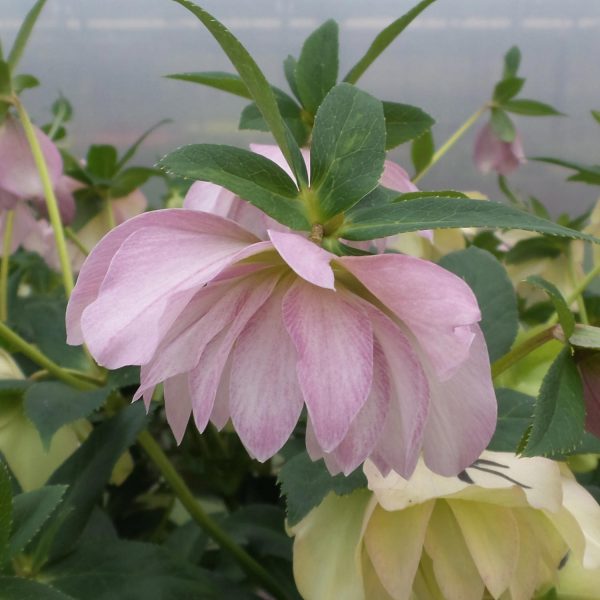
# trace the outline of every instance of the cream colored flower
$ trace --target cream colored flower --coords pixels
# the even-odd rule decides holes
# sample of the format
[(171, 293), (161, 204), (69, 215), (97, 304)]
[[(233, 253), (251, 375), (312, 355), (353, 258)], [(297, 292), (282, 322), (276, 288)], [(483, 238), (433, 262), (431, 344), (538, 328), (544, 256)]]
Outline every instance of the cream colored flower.
[(567, 557), (591, 574), (600, 567), (600, 506), (575, 480), (567, 468), (546, 458), (519, 458), (509, 453), (486, 452), (459, 477), (447, 478), (434, 474), (421, 462), (408, 482), (393, 472), (384, 477), (368, 460), (364, 467), (371, 492), (363, 489), (343, 498), (330, 494), (323, 503), (291, 530), (294, 535), (294, 572), (299, 591), (306, 600), (331, 600), (339, 598), (354, 600), (478, 600), (491, 597), (496, 600), (531, 600), (539, 589), (558, 584), (560, 567)]

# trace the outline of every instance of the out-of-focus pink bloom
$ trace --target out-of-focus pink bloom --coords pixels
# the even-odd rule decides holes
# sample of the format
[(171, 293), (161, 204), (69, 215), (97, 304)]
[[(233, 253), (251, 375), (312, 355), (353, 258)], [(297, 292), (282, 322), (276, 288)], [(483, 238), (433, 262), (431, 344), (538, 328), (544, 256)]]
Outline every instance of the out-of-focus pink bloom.
[(270, 229), (264, 241), (232, 221), (210, 213), (181, 209), (146, 212), (111, 231), (94, 249), (83, 266), (67, 310), (68, 343), (86, 343), (99, 363), (109, 368), (141, 364), (141, 385), (136, 395), (149, 402), (155, 385), (163, 381), (167, 418), (178, 441), (182, 439), (190, 414), (201, 432), (210, 420), (221, 429), (230, 418), (247, 450), (261, 462), (278, 452), (293, 430), (305, 403), (308, 411), (307, 446), (313, 458), (323, 455), (331, 472), (350, 472), (370, 456), (381, 470), (411, 474), (421, 453), (431, 470), (447, 475), (458, 473), (479, 456), (495, 428), (496, 407), (486, 346), (478, 323), (481, 315), (474, 295), (464, 281), (432, 263), (399, 254), (337, 258), (300, 234)]
[[(75, 217), (76, 207), (74, 195), (76, 191), (85, 187), (82, 183), (66, 175), (61, 175), (54, 186), (54, 190), (63, 225), (70, 225)], [(34, 203), (40, 214), (43, 218), (48, 219), (48, 213), (45, 198), (42, 196), (33, 198)]]
[(488, 122), (479, 132), (476, 139), (474, 150), (474, 162), (478, 169), (483, 173), (488, 173), (493, 171), (506, 176), (526, 162), (525, 156), (521, 141), (518, 133), (512, 142), (504, 142), (494, 133), (490, 124)]
[(578, 361), (578, 365), (584, 388), (584, 395), (586, 407), (586, 429), (600, 438), (600, 352), (592, 352), (583, 350), (578, 353), (582, 356)]
[[(15, 252), (20, 246), (25, 244), (26, 240), (32, 235), (36, 234), (38, 230), (38, 223), (34, 217), (29, 206), (24, 203), (17, 203), (12, 209), (14, 212), (14, 216), (11, 240), (11, 246), (10, 253)], [(7, 215), (6, 211), (0, 211), (0, 240), (4, 240), (6, 219)], [(0, 242), (0, 257), (3, 252), (3, 244)]]

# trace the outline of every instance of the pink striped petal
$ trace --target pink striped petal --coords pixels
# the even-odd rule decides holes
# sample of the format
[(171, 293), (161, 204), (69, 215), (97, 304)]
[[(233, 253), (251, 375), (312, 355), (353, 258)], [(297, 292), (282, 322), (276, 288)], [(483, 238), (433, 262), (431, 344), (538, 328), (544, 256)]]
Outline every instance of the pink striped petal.
[(269, 230), (268, 235), (276, 250), (295, 273), (307, 281), (317, 286), (329, 289), (334, 289), (334, 274), (329, 262), (336, 257), (301, 235)]
[(298, 353), (297, 373), (304, 398), (319, 444), (325, 452), (330, 452), (341, 442), (369, 395), (373, 374), (373, 338), (370, 322), (362, 309), (349, 294), (336, 292), (311, 285), (300, 279), (294, 282), (284, 299), (283, 306), (284, 322)]
[(192, 411), (190, 395), (188, 389), (188, 375), (186, 373), (167, 379), (164, 383), (164, 387), (165, 409), (167, 421), (173, 433), (178, 445), (181, 443)]
[(231, 375), (231, 369), (232, 357), (230, 355), (225, 365), (217, 390), (212, 410), (210, 414), (210, 420), (220, 432), (231, 419), (229, 405), (229, 395)]
[[(20, 198), (29, 198), (44, 196), (42, 184), (22, 126), (15, 118), (8, 116), (0, 126), (0, 188)], [(61, 175), (63, 165), (61, 156), (55, 144), (38, 128), (34, 127), (36, 136), (40, 144), (48, 169), (51, 181), (55, 185)]]
[(407, 172), (399, 165), (387, 159), (384, 164), (384, 169), (379, 182), (382, 186), (402, 193), (419, 191), (418, 189), (412, 182)]
[[(250, 149), (255, 153), (262, 155), (278, 165), (282, 169), (293, 179), (294, 178), (291, 170), (287, 162), (280, 149), (277, 145), (259, 144), (250, 144)], [(301, 153), (307, 168), (308, 173), (310, 173), (310, 151), (306, 148), (302, 148)]]
[(233, 354), (230, 387), (230, 408), (232, 421), (241, 440), (251, 455), (261, 462), (273, 456), (289, 438), (299, 418), (303, 405), (303, 399), (295, 373), (296, 351), (282, 322), (282, 303), (284, 290), (280, 287), (254, 315), (238, 338)]
[(497, 404), (492, 382), (486, 344), (479, 326), (472, 325), (475, 335), (468, 358), (449, 380), (440, 381), (427, 366), (431, 400), (429, 414), (425, 429), (423, 450), (425, 462), (430, 469), (444, 476), (454, 476), (474, 462), (489, 443), (496, 426)]
[(468, 326), (480, 320), (481, 316), (474, 293), (462, 279), (431, 262), (416, 258), (397, 254), (386, 254), (377, 256), (347, 257), (338, 258), (337, 262), (351, 273), (407, 326), (431, 361), (439, 377), (449, 378), (469, 355), (469, 349), (473, 336)]
[(232, 205), (235, 198), (235, 194), (220, 186), (209, 182), (195, 181), (189, 189), (184, 199), (183, 208), (187, 209), (207, 212), (227, 218)]

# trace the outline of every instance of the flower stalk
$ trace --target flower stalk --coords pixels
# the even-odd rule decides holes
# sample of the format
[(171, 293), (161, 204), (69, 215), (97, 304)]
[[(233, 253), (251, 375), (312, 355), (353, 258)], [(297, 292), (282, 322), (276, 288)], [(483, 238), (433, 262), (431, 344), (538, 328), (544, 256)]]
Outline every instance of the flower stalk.
[(5, 215), (4, 234), (1, 263), (0, 266), (0, 321), (5, 322), (8, 317), (8, 280), (12, 240), (14, 227), (14, 210), (8, 210)]

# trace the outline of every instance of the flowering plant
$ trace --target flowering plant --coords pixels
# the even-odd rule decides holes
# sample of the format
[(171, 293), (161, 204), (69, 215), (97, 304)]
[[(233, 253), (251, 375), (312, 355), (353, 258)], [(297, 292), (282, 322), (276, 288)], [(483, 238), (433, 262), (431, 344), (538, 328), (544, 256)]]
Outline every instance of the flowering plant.
[[(239, 128), (268, 132), (275, 143), (240, 147), (203, 143), (182, 147), (164, 156), (155, 167), (128, 166), (151, 129), (121, 155), (110, 145), (92, 145), (83, 161), (71, 155), (65, 145), (72, 107), (62, 96), (54, 105), (50, 124), (33, 126), (21, 96), (38, 81), (15, 70), (45, 0), (36, 1), (5, 60), (0, 53), (0, 201), (2, 241), (0, 276), (0, 544), (2, 597), (63, 599), (144, 598), (427, 598), (523, 600), (588, 594), (600, 577), (600, 509), (597, 505), (600, 445), (600, 311), (593, 285), (599, 272), (597, 212), (553, 220), (542, 203), (512, 188), (505, 177), (525, 163), (524, 145), (510, 116), (557, 116), (562, 113), (540, 101), (517, 97), (524, 85), (518, 48), (510, 48), (491, 98), (436, 151), (432, 117), (419, 107), (377, 99), (357, 83), (380, 54), (435, 0), (423, 0), (380, 32), (357, 64), (340, 79), (338, 25), (329, 20), (309, 35), (298, 56), (283, 61), (290, 93), (272, 86), (240, 41), (215, 18), (190, 0), (174, 0), (196, 17), (224, 50), (236, 72), (186, 72), (169, 76), (247, 98)], [(505, 203), (454, 190), (423, 190), (425, 176), (479, 118), (489, 115), (475, 142), (474, 163), (483, 173), (496, 172)], [(535, 159), (576, 170), (573, 180), (598, 185), (597, 168), (548, 157)], [(167, 184), (167, 197), (148, 203), (139, 188), (154, 176)], [(407, 142), (412, 144), (413, 177), (386, 153)]]

